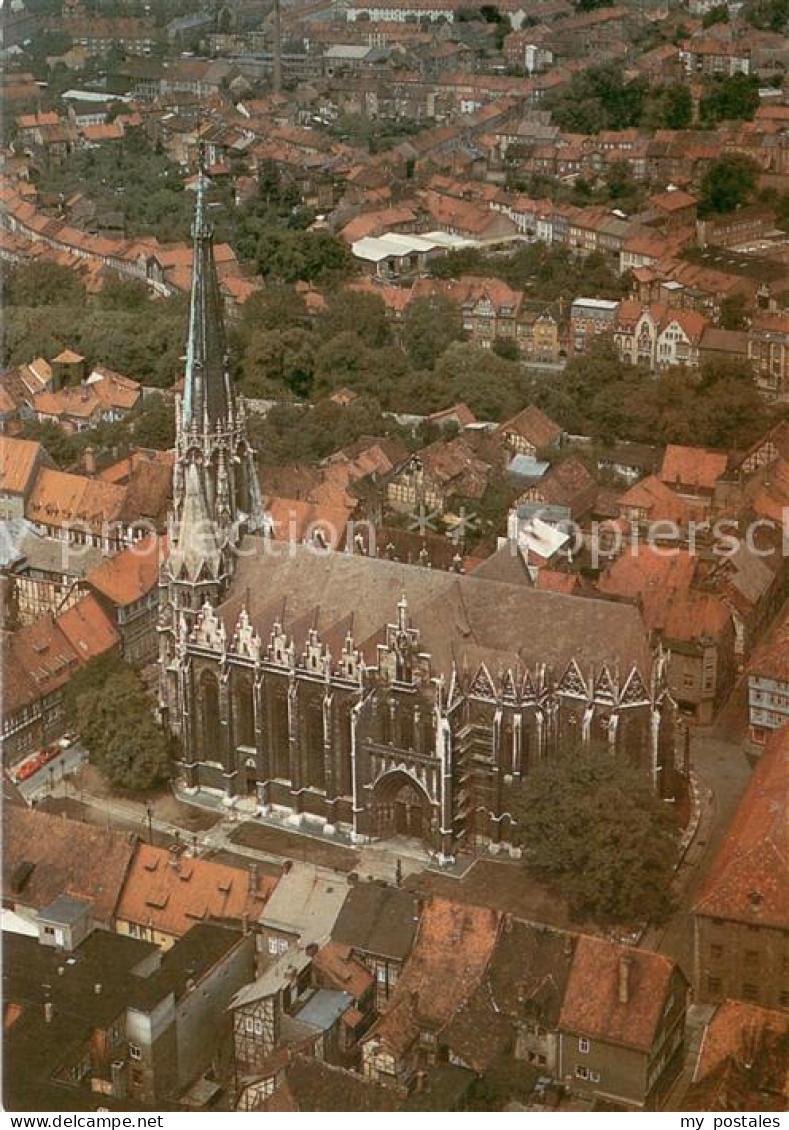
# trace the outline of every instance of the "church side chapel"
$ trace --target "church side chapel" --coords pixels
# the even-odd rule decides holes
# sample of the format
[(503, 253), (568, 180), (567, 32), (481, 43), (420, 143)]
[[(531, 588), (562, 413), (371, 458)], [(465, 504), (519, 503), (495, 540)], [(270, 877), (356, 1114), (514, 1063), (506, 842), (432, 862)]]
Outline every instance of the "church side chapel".
[(259, 814), (363, 841), (409, 836), (447, 862), (461, 852), (500, 850), (509, 844), (511, 819), (506, 809), (506, 788), (563, 747), (605, 741), (613, 754), (639, 767), (663, 797), (674, 795), (674, 705), (666, 686), (666, 655), (652, 647), (636, 606), (534, 590), (523, 586), (269, 539), (253, 451), (247, 439), (244, 408), (230, 380), (221, 302), (206, 206), (206, 180), (200, 175), (193, 229), (194, 261), (184, 394), (177, 408), (177, 440), (169, 555), (161, 571), (160, 707), (181, 748), (179, 770), (188, 787), (218, 790), (227, 799), (251, 797)]

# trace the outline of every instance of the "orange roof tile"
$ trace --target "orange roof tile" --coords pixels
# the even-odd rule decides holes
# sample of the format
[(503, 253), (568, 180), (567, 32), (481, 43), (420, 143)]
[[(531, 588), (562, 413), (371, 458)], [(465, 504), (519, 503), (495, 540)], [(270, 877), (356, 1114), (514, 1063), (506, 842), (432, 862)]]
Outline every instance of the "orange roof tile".
[(0, 436), (0, 492), (21, 495), (26, 491), (30, 484), (42, 452), (41, 444), (36, 441)]
[(161, 550), (161, 540), (152, 534), (103, 562), (88, 574), (85, 579), (87, 584), (119, 606), (132, 604), (151, 591), (157, 583)]
[(414, 947), (401, 975), (389, 1009), (370, 1033), (394, 1048), (406, 1047), (416, 1033), (413, 1023), (417, 1016), (433, 1028), (445, 1023), (476, 986), (484, 971), (493, 952), (498, 933), (500, 914), (491, 908), (467, 905), (434, 896), (423, 911)]
[(754, 770), (737, 811), (697, 897), (693, 909), (698, 914), (787, 930), (789, 926), (789, 794), (789, 726), (784, 726), (772, 736), (760, 761)]
[(120, 638), (113, 624), (93, 595), (88, 594), (56, 619), (58, 626), (81, 660), (85, 661), (104, 654), (118, 644)]
[(186, 933), (195, 923), (213, 918), (241, 920), (245, 914), (256, 922), (277, 881), (273, 877), (262, 876), (255, 881), (249, 871), (198, 858), (174, 857), (168, 850), (141, 843), (126, 878), (118, 903), (116, 915), (119, 921), (144, 925), (164, 934), (179, 937)]
[(668, 445), (665, 451), (659, 477), (663, 482), (671, 485), (676, 484), (711, 491), (719, 477), (726, 471), (728, 464), (728, 457), (726, 453), (694, 447), (677, 445)]
[(126, 488), (86, 477), (45, 468), (39, 474), (26, 508), (26, 515), (30, 521), (49, 526), (64, 527), (85, 523), (93, 529), (99, 528), (103, 523), (115, 520), (120, 513), (126, 494)]
[[(622, 945), (582, 934), (578, 939), (559, 1020), (560, 1028), (615, 1044), (646, 1050), (650, 1049), (660, 1022), (675, 968), (674, 962), (659, 954)], [(620, 1001), (618, 992), (620, 963), (623, 959), (629, 962), (629, 996), (626, 1004)]]

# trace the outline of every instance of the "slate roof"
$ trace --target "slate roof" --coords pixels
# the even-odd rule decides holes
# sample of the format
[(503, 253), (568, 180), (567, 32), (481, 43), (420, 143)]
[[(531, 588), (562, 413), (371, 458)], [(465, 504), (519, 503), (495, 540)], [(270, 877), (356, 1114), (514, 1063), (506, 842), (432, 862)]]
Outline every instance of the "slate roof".
[(454, 664), (486, 662), (522, 668), (544, 663), (562, 671), (573, 656), (584, 666), (618, 662), (625, 666), (636, 664), (645, 679), (651, 670), (652, 658), (643, 622), (635, 606), (592, 599), (578, 600), (573, 597), (495, 581), (367, 557), (316, 552), (305, 546), (282, 547), (255, 539), (256, 553), (248, 553), (252, 543), (244, 541), (230, 598), (218, 608), (231, 640), (236, 621), (246, 602), (253, 625), (267, 644), (275, 620), (282, 622), (287, 633), (298, 624), (297, 651), (303, 643), (309, 627), (314, 625), (323, 638), (338, 622), (349, 623), (357, 647), (376, 640), (387, 623), (396, 623), (396, 604), (404, 595), (411, 621), (420, 631), (420, 648), (431, 654), (434, 666), (448, 675)]
[(786, 930), (789, 926), (789, 758), (789, 726), (784, 726), (773, 735), (752, 775), (733, 820), (696, 898), (693, 912), (703, 915)]
[(556, 1029), (575, 950), (577, 936), (505, 917), (491, 959), (478, 986), (452, 1017), (442, 1032), (442, 1040), (462, 1062), (481, 1074), (500, 1056), (512, 1048), (516, 1037), (515, 1021), (530, 1018), (549, 1030)]
[(403, 962), (411, 951), (419, 920), (419, 900), (412, 892), (376, 883), (360, 883), (351, 888), (332, 931), (332, 940), (350, 947), (357, 952)]

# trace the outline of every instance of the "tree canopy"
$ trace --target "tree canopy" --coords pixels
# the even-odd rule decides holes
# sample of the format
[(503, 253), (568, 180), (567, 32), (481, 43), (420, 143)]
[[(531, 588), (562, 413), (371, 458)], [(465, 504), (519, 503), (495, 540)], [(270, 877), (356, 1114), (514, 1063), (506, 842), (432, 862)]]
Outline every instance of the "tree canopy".
[(724, 154), (715, 160), (704, 174), (701, 184), (701, 195), (698, 212), (702, 217), (718, 213), (730, 213), (750, 201), (757, 185), (758, 169), (751, 158), (741, 153)]
[(591, 918), (600, 923), (664, 920), (672, 908), (671, 883), (676, 856), (679, 831), (673, 814), (655, 794), (647, 778), (602, 745), (596, 748), (570, 747), (557, 759), (538, 767), (521, 782), (510, 787), (506, 802), (516, 821), (513, 830), (515, 841), (523, 850), (527, 866), (567, 901), (572, 913), (581, 918)]
[(73, 675), (66, 689), (65, 704), (70, 723), (77, 732), (87, 749), (91, 763), (96, 765), (114, 787), (133, 790), (147, 790), (157, 785), (168, 775), (168, 739), (154, 719), (152, 701), (138, 672), (113, 654), (93, 659)]

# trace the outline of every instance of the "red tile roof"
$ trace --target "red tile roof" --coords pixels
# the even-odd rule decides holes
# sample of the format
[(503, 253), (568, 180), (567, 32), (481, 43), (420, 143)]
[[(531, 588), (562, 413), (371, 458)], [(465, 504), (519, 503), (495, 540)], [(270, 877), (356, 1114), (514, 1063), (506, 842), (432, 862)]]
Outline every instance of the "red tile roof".
[(182, 936), (196, 923), (212, 917), (239, 920), (246, 914), (255, 922), (276, 885), (276, 879), (264, 875), (255, 880), (249, 871), (198, 858), (174, 857), (168, 850), (140, 843), (118, 901), (116, 915), (119, 921), (143, 925), (170, 936)]
[(694, 912), (698, 914), (787, 930), (789, 926), (789, 794), (789, 726), (785, 726), (772, 736), (751, 778), (733, 821), (718, 851), (695, 902)]
[(659, 477), (665, 483), (671, 485), (678, 484), (712, 492), (717, 479), (727, 470), (728, 460), (726, 453), (695, 447), (675, 445), (668, 445), (665, 451)]
[(789, 686), (789, 612), (784, 612), (775, 622), (767, 635), (754, 651), (748, 664), (748, 671), (750, 675), (771, 679)]
[(671, 550), (643, 545), (634, 553), (627, 552), (615, 561), (598, 582), (602, 592), (639, 602), (647, 629), (660, 631), (665, 639), (693, 641), (705, 636), (716, 638), (726, 631), (730, 623), (730, 613), (723, 603), (712, 595), (692, 590), (698, 560), (685, 550)]
[(562, 429), (541, 410), (533, 405), (529, 405), (514, 417), (500, 426), (499, 432), (503, 435), (513, 432), (522, 437), (538, 448), (546, 447), (558, 441), (562, 434)]
[(104, 561), (87, 575), (86, 583), (117, 606), (131, 605), (149, 592), (157, 584), (159, 564), (162, 549), (160, 539), (151, 535)]
[(131, 862), (134, 849), (134, 837), (16, 805), (7, 805), (4, 812), (2, 867), (4, 901), (38, 909), (45, 907), (59, 895), (66, 893), (93, 902), (95, 918), (103, 925), (111, 925), (120, 891)]
[(29, 440), (0, 436), (0, 492), (21, 495), (26, 491), (30, 483), (42, 451), (41, 443)]
[[(617, 945), (605, 940), (581, 934), (578, 940), (562, 1007), (559, 1023), (561, 1029), (616, 1044), (647, 1051), (651, 1048), (661, 1019), (675, 969), (674, 963), (664, 956), (641, 949)], [(623, 959), (629, 961), (628, 1000), (623, 1004), (619, 998), (620, 963)]]
[(370, 1033), (382, 1040), (394, 1050), (404, 1050), (415, 1036), (417, 1019), (435, 1028), (446, 1022), (477, 985), (493, 952), (498, 934), (500, 915), (494, 909), (458, 903), (434, 896), (423, 911), (414, 947), (401, 975), (390, 1007)]
[(86, 662), (90, 659), (102, 655), (118, 644), (120, 638), (112, 623), (94, 596), (89, 594), (82, 598), (68, 610), (58, 616), (57, 625), (72, 646), (79, 659)]

